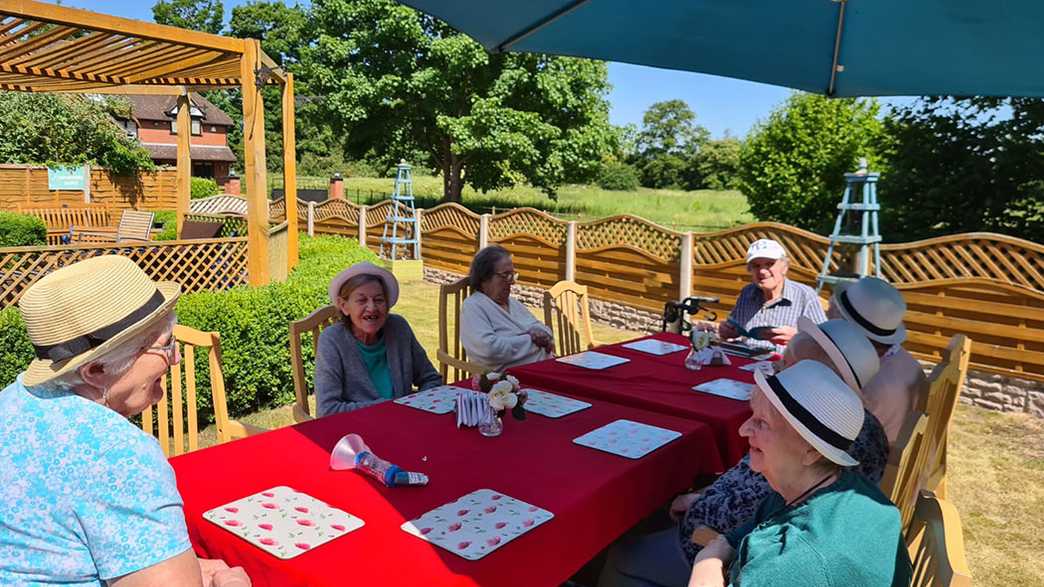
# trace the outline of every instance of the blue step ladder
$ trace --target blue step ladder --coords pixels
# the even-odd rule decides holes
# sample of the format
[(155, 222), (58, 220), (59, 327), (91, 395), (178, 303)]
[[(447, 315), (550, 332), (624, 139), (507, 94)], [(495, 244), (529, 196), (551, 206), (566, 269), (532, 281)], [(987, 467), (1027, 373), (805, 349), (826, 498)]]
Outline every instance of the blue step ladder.
[(405, 251), (412, 244), (412, 259), (420, 259), (420, 221), (414, 203), (411, 167), (403, 159), (397, 166), (397, 172), (392, 197), (392, 205), (386, 218), (381, 239), (380, 256), (385, 259), (394, 261), (400, 258), (399, 249), (400, 245)]
[[(827, 284), (835, 285), (839, 283), (853, 282), (862, 277), (870, 274), (870, 262), (872, 253), (874, 275), (880, 278), (880, 243), (882, 239), (879, 230), (878, 213), (880, 209), (876, 193), (876, 187), (880, 174), (867, 172), (865, 160), (860, 160), (860, 171), (845, 174), (846, 185), (833, 231), (829, 238), (829, 246), (817, 282), (817, 293)], [(845, 247), (858, 247), (851, 270), (834, 273), (830, 273), (831, 260), (835, 249), (838, 245)], [(854, 198), (857, 193), (861, 198), (861, 202), (855, 202)], [(851, 222), (846, 223), (847, 214), (852, 214)], [(858, 223), (858, 233), (850, 230)]]

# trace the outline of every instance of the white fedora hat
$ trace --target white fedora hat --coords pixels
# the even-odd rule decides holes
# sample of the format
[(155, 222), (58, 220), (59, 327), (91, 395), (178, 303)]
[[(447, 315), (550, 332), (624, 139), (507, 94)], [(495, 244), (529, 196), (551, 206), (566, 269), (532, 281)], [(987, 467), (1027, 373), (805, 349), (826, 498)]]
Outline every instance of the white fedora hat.
[(354, 264), (336, 275), (331, 281), (328, 288), (328, 293), (331, 304), (335, 305), (341, 288), (345, 282), (354, 277), (363, 274), (376, 276), (383, 282), (387, 300), (387, 305), (389, 309), (394, 306), (397, 301), (399, 293), (399, 286), (397, 280), (392, 273), (369, 262), (363, 261)]
[(862, 402), (855, 392), (828, 367), (817, 361), (803, 360), (776, 375), (766, 377), (760, 370), (754, 373), (756, 384), (778, 411), (799, 434), (822, 455), (832, 462), (847, 467), (855, 466), (860, 463), (847, 453), (862, 427), (865, 415)]
[(103, 255), (78, 262), (48, 274), (27, 289), (19, 301), (19, 308), (36, 355), (22, 376), (25, 386), (39, 385), (71, 372), (108, 352), (145, 329), (172, 310), (180, 294), (180, 285), (172, 282), (155, 282), (129, 258), (116, 255)]
[(845, 319), (859, 327), (870, 340), (885, 344), (893, 344), (902, 343), (906, 337), (906, 329), (903, 323), (903, 317), (906, 311), (906, 304), (898, 290), (886, 281), (875, 277), (863, 277), (854, 283), (834, 294), (831, 303)]
[(880, 360), (873, 346), (857, 326), (845, 320), (831, 320), (817, 324), (807, 317), (800, 316), (797, 323), (798, 330), (811, 336), (830, 358), (845, 382), (854, 390), (858, 392), (876, 375), (880, 367)]
[(760, 239), (752, 242), (747, 251), (746, 262), (748, 263), (757, 258), (765, 258), (773, 260), (781, 259), (786, 257), (786, 252), (784, 248), (778, 241), (770, 239)]

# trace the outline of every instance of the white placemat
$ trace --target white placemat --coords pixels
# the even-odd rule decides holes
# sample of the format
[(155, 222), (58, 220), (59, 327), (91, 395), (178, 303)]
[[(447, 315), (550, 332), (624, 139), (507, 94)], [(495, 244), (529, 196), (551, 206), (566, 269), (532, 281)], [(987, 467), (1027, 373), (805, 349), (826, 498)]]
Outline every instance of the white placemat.
[(665, 355), (685, 350), (690, 347), (682, 345), (654, 339), (646, 339), (621, 345), (622, 347), (655, 355)]
[(618, 455), (634, 459), (640, 458), (673, 440), (681, 436), (679, 432), (655, 426), (645, 424), (624, 419), (620, 419), (589, 432), (573, 440), (574, 443)]
[(594, 351), (586, 351), (581, 353), (558, 358), (557, 361), (576, 366), (594, 370), (599, 370), (609, 368), (621, 364), (629, 362), (629, 359)]
[(453, 502), (443, 505), (401, 525), (402, 530), (469, 560), (478, 560), (532, 529), (552, 519), (554, 515), (549, 511), (489, 489), (480, 489), (466, 495)]
[(741, 401), (749, 401), (754, 385), (727, 378), (720, 378), (693, 386), (692, 390), (707, 393)]
[(766, 375), (772, 375), (776, 372), (772, 361), (757, 361), (755, 362), (746, 364), (740, 367), (741, 370), (752, 372), (759, 371)]
[(247, 497), (228, 503), (203, 513), (203, 518), (231, 532), (280, 559), (293, 558), (318, 546), (358, 529), (364, 525), (363, 520), (306, 494), (285, 486), (277, 486)]
[(411, 407), (436, 414), (446, 414), (453, 411), (457, 394), (463, 391), (470, 391), (465, 388), (449, 385), (443, 385), (404, 396), (395, 400), (395, 403)]
[(551, 418), (557, 418), (591, 407), (592, 404), (571, 398), (534, 389), (525, 389), (528, 395), (524, 408), (528, 412), (536, 413)]

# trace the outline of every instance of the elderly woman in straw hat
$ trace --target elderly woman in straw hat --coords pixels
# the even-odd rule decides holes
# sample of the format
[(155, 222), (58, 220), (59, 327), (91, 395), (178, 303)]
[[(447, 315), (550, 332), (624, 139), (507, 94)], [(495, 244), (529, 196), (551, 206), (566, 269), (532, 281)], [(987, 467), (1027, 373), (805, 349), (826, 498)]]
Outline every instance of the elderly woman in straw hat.
[(359, 262), (333, 277), (328, 289), (331, 302), (341, 312), (342, 324), (324, 329), (319, 338), (316, 361), (315, 384), (318, 414), (322, 416), (354, 410), (408, 394), (416, 387), (422, 390), (442, 384), (442, 378), (434, 368), (405, 318), (388, 312), (398, 300), (399, 290), (397, 281), (391, 273), (369, 262)]
[[(623, 541), (611, 551), (601, 585), (680, 585), (685, 583), (700, 548), (693, 540), (694, 535), (702, 535), (708, 529), (720, 534), (731, 531), (752, 519), (759, 505), (772, 491), (766, 478), (751, 467), (749, 454), (707, 488), (677, 497), (671, 504), (669, 512), (678, 525), (656, 533)], [(856, 393), (878, 370), (878, 360), (873, 348), (859, 330), (843, 320), (828, 321), (818, 325), (803, 316), (798, 321), (798, 332), (786, 348), (780, 367), (785, 369), (803, 360), (813, 360), (829, 367)], [(880, 423), (868, 412), (864, 423), (849, 452), (859, 463), (856, 471), (875, 484), (880, 481), (887, 461), (888, 443)]]
[(161, 378), (180, 359), (172, 331), (175, 320), (172, 312), (180, 291), (178, 283), (154, 282), (126, 257), (110, 255), (85, 260), (46, 275), (26, 291), (18, 304), (37, 357), (0, 395), (0, 502), (4, 505), (0, 529), (0, 584), (133, 585), (250, 585), (241, 568), (230, 569), (220, 561), (198, 560), (191, 548), (174, 475), (156, 441), (126, 419), (162, 399)]
[(906, 331), (903, 321), (907, 306), (899, 291), (886, 281), (875, 277), (865, 277), (845, 288), (836, 288), (831, 300), (830, 313), (836, 317), (845, 319), (859, 329), (872, 343), (880, 358), (881, 367), (877, 375), (864, 386), (863, 391), (868, 408), (880, 421), (884, 427), (890, 444), (894, 444), (909, 414), (926, 400), (928, 381), (920, 364), (902, 345), (906, 338)]
[(690, 587), (731, 585), (749, 587), (782, 584), (820, 585), (909, 586), (912, 568), (902, 540), (899, 512), (876, 485), (849, 468), (858, 464), (848, 452), (863, 423), (865, 410), (859, 396), (832, 371), (817, 361), (802, 361), (774, 376), (755, 373), (756, 386), (750, 399), (752, 415), (739, 430), (750, 442), (750, 467), (765, 477), (773, 491), (760, 505), (752, 521), (712, 541), (697, 557), (689, 582)]

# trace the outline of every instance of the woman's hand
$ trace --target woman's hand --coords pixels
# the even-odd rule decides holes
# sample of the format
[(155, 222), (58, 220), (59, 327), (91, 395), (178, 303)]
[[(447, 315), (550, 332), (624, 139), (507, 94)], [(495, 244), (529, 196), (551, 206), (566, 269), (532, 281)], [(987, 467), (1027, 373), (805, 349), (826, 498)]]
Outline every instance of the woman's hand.
[(772, 343), (783, 346), (787, 345), (789, 342), (797, 332), (796, 327), (786, 326), (772, 328), (769, 332), (772, 334), (769, 339)]
[(724, 587), (725, 583), (724, 573), (727, 566), (735, 556), (735, 552), (723, 535), (707, 545), (696, 557), (689, 583), (689, 587)]
[(529, 333), (532, 341), (535, 345), (546, 350), (550, 353), (554, 353), (554, 342), (552, 337), (545, 330), (538, 328), (533, 328)]
[(683, 518), (693, 503), (701, 495), (698, 491), (677, 496), (672, 502), (669, 509), (669, 516), (673, 521), (677, 522)]

